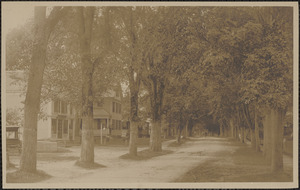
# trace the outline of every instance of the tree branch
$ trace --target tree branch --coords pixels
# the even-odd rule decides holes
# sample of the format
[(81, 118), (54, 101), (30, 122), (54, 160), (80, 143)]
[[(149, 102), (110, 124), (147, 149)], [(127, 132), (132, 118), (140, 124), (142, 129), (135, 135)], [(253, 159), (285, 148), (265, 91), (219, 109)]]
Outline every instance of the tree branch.
[(52, 31), (57, 23), (71, 10), (71, 7), (54, 7), (50, 14), (46, 20), (46, 23), (47, 21), (49, 27), (49, 31)]

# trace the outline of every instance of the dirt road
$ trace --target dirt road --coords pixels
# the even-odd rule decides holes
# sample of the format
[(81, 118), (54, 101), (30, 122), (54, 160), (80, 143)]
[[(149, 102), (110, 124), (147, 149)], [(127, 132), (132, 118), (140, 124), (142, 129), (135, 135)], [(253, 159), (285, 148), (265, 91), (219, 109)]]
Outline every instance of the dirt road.
[[(147, 160), (125, 160), (118, 157), (128, 152), (128, 147), (95, 147), (95, 162), (106, 166), (107, 167), (89, 170), (73, 165), (80, 154), (80, 147), (73, 147), (69, 148), (70, 152), (63, 153), (59, 156), (63, 159), (59, 160), (58, 158), (48, 161), (39, 160), (37, 167), (52, 176), (51, 178), (41, 182), (44, 183), (86, 183), (90, 184), (101, 183), (162, 183), (177, 181), (183, 175), (202, 164), (218, 159), (218, 163), (234, 163), (230, 155), (234, 154), (241, 146), (246, 148), (246, 145), (233, 146), (233, 142), (225, 138), (209, 137), (204, 138), (192, 138), (184, 144), (179, 147), (168, 147), (169, 144), (175, 140), (163, 142), (163, 149), (173, 151), (172, 153)], [(284, 160), (288, 170), (291, 170), (292, 165), (290, 164), (291, 160)], [(145, 149), (147, 148), (139, 148), (139, 151)], [(191, 183), (194, 179), (189, 179)], [(210, 172), (211, 168), (206, 171)], [(178, 181), (182, 182), (182, 178)]]
[[(235, 152), (235, 147), (225, 145), (228, 144), (227, 139), (208, 137), (204, 139), (192, 139), (179, 147), (166, 147), (171, 141), (163, 142), (163, 149), (173, 150), (173, 153), (166, 155), (153, 158), (149, 160), (145, 160), (137, 161), (120, 159), (119, 157), (127, 152), (127, 148), (107, 148), (100, 147), (95, 149), (95, 161), (106, 166), (106, 168), (101, 168), (94, 170), (87, 170), (79, 168), (73, 165), (75, 162), (66, 162), (55, 166), (51, 164), (53, 166), (47, 165), (40, 165), (39, 168), (45, 171), (50, 175), (55, 176), (45, 182), (49, 183), (58, 182), (85, 183), (133, 183), (170, 182), (176, 180), (177, 178), (201, 163), (212, 158), (216, 152), (220, 152), (224, 151), (231, 152)], [(79, 155), (79, 149), (74, 149), (67, 156)]]

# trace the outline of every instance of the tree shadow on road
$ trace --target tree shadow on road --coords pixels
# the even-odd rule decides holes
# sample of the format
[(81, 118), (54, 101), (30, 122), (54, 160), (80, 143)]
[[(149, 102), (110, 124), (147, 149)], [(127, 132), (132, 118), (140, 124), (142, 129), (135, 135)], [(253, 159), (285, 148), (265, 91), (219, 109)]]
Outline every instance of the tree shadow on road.
[(44, 172), (45, 171), (38, 170), (35, 172), (25, 172), (18, 170), (17, 171), (9, 173), (7, 173), (6, 178), (6, 182), (9, 183), (34, 183), (39, 182), (50, 178), (52, 177)]
[(137, 153), (137, 156), (132, 156), (128, 154), (128, 153), (121, 156), (120, 157), (121, 159), (136, 160), (146, 160), (151, 159), (151, 158), (160, 156), (172, 153), (174, 151), (168, 150), (163, 150), (159, 152), (154, 152), (148, 149), (141, 151)]
[(106, 166), (100, 164), (95, 162), (91, 163), (82, 162), (79, 160), (78, 159), (75, 163), (75, 165), (85, 169), (96, 169), (106, 167)]

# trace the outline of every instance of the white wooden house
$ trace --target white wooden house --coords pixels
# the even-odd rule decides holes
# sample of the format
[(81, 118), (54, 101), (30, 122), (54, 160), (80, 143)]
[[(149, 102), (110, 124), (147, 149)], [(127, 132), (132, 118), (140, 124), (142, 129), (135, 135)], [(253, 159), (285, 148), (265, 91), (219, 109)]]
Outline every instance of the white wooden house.
[[(67, 103), (58, 99), (58, 100), (47, 102), (41, 105), (41, 117), (39, 117), (37, 134), (38, 140), (60, 140), (69, 141), (80, 140), (81, 130), (81, 122), (80, 117), (76, 116), (74, 107)], [(102, 127), (102, 135), (121, 135), (122, 116), (121, 112), (122, 106), (121, 102), (122, 98), (122, 94), (121, 87), (117, 88), (114, 88), (103, 95), (101, 103), (94, 103), (93, 115), (94, 121), (94, 133), (95, 137), (100, 137), (101, 133), (101, 125)], [(23, 116), (24, 109), (26, 78), (23, 71), (6, 71), (6, 109), (18, 109)], [(21, 131), (24, 123), (20, 123)]]

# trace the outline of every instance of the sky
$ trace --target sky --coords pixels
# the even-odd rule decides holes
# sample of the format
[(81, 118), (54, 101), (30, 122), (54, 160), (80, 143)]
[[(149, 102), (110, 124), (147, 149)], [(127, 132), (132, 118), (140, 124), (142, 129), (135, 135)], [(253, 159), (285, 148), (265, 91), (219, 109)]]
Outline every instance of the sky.
[(5, 36), (6, 36), (7, 33), (14, 28), (18, 27), (22, 25), (28, 20), (32, 18), (33, 18), (34, 10), (34, 5), (27, 2), (28, 3), (18, 3), (9, 2), (2, 4), (2, 31)]
[[(6, 3), (2, 4), (2, 31), (2, 35), (5, 36), (13, 29), (21, 26), (26, 23), (27, 20), (33, 19), (34, 13), (34, 8), (33, 4), (21, 2), (16, 2), (18, 3), (12, 2), (8, 2), (10, 3)], [(126, 84), (122, 84), (122, 91), (124, 92), (127, 87), (127, 85)]]

